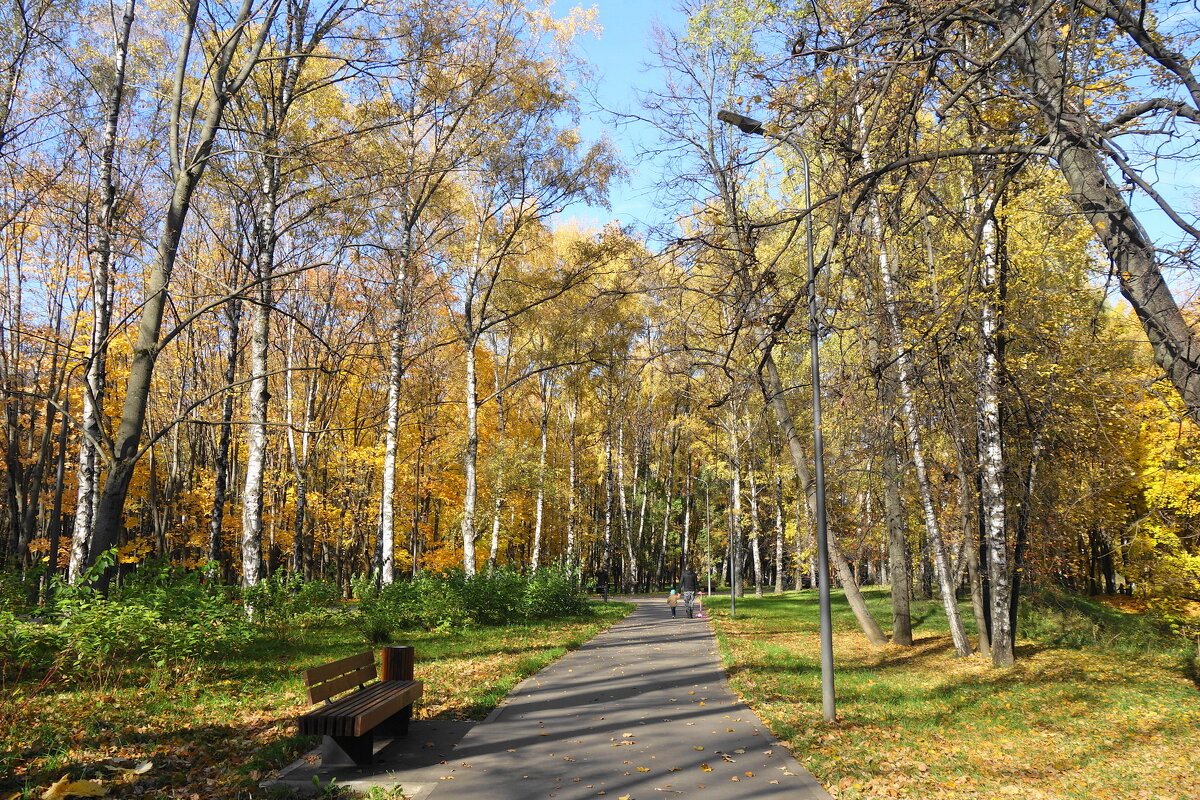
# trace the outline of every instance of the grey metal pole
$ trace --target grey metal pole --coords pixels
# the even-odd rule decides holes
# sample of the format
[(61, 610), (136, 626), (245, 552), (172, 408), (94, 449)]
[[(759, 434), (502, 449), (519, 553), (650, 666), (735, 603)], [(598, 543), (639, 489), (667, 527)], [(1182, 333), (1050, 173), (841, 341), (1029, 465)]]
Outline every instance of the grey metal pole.
[(818, 310), (812, 221), (811, 172), (809, 160), (804, 149), (788, 137), (767, 133), (759, 121), (733, 112), (721, 111), (717, 115), (719, 120), (738, 127), (742, 132), (775, 138), (788, 144), (800, 155), (804, 172), (806, 213), (806, 249), (810, 343), (810, 366), (812, 387), (814, 486), (814, 510), (817, 544), (823, 714), (826, 722), (833, 722), (836, 717), (832, 645), (832, 629), (829, 572), (828, 541), (821, 404)]

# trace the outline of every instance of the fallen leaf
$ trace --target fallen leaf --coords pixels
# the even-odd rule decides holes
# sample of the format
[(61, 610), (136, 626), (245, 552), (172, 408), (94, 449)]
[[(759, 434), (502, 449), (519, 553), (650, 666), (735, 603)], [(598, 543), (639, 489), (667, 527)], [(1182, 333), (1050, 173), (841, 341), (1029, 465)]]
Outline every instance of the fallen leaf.
[(651, 772), (650, 768), (642, 766), (639, 766), (636, 768), (638, 772), (644, 772), (642, 773)]
[(702, 763), (700, 766), (701, 770), (707, 772), (712, 772), (712, 767), (706, 763)]
[(47, 789), (42, 795), (42, 800), (59, 800), (63, 798), (72, 796), (81, 797), (99, 797), (107, 794), (107, 787), (99, 783), (87, 780), (70, 782), (68, 776), (64, 777)]
[(694, 750), (699, 751), (703, 751), (705, 748), (702, 746), (697, 745), (693, 747)]
[(751, 771), (746, 771), (745, 773), (744, 771), (744, 776), (749, 778), (750, 777), (754, 777), (755, 773)]

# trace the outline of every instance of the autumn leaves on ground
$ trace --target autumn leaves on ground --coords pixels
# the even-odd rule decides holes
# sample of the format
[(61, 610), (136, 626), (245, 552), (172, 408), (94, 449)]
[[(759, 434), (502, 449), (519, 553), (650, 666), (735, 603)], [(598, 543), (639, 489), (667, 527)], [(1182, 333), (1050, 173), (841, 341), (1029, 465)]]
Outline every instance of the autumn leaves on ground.
[[(725, 612), (717, 617), (720, 642), (734, 689), (747, 700), (808, 769), (838, 798), (1003, 798), (1118, 800), (1193, 800), (1200, 797), (1200, 693), (1197, 689), (1196, 653), (1180, 640), (1162, 639), (1145, 618), (1107, 609), (1077, 597), (1049, 596), (1026, 608), (1021, 621), (1036, 638), (1018, 641), (1016, 667), (995, 671), (983, 657), (956, 658), (939, 606), (926, 601), (914, 609), (915, 641), (912, 647), (871, 648), (855, 627), (847, 608), (835, 602), (835, 673), (839, 723), (822, 725), (816, 596), (807, 593), (738, 601), (736, 621)], [(879, 619), (888, 609), (886, 592), (869, 593)]]
[[(243, 647), (199, 661), (184, 661), (164, 670), (141, 664), (110, 672), (110, 680), (11, 678), (0, 690), (0, 798), (39, 798), (59, 778), (94, 780), (118, 797), (253, 798), (269, 796), (257, 783), (313, 745), (313, 739), (295, 736), (294, 717), (307, 707), (300, 671), (327, 661), (377, 646), (366, 639), (355, 603), (289, 617), (261, 627)], [(588, 614), (551, 621), (403, 633), (403, 642), (416, 647), (417, 677), (425, 683), (425, 696), (415, 711), (416, 718), (480, 719), (520, 680), (584, 641), (631, 609), (626, 604), (598, 604)]]
[[(1061, 602), (1030, 609), (1022, 621), (1036, 638), (1020, 641), (1018, 666), (997, 672), (983, 658), (955, 658), (936, 603), (917, 604), (917, 640), (913, 648), (869, 648), (839, 597), (835, 597), (838, 725), (822, 725), (814, 593), (739, 600), (736, 620), (714, 597), (715, 624), (732, 685), (837, 798), (1135, 798), (1181, 800), (1200, 797), (1194, 778), (1200, 742), (1196, 660), (1182, 640), (1165, 637), (1136, 615)], [(9, 675), (0, 700), (0, 798), (40, 798), (57, 780), (90, 780), (119, 797), (266, 798), (258, 782), (296, 757), (312, 742), (295, 736), (291, 718), (304, 707), (300, 670), (369, 647), (356, 604), (337, 604), (262, 627), (240, 647), (209, 658), (180, 662), (168, 668), (128, 667), (104, 671), (104, 680)], [(399, 639), (415, 646), (426, 691), (417, 718), (481, 718), (519, 680), (617, 619), (629, 606), (594, 603), (594, 615), (547, 622), (404, 632)], [(886, 591), (874, 590), (868, 598), (882, 610), (889, 603)]]

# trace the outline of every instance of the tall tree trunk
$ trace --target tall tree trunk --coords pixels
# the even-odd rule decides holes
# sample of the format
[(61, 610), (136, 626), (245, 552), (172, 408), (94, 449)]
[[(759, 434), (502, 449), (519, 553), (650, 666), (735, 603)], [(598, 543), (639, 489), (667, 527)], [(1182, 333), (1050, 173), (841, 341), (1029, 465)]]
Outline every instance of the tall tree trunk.
[(888, 552), (892, 602), (893, 621), (892, 640), (896, 645), (908, 646), (912, 645), (910, 564), (905, 522), (901, 503), (899, 455), (890, 429), (881, 432), (883, 443), (881, 463), (884, 489), (885, 516), (888, 535)]
[(545, 506), (547, 458), (548, 448), (548, 433), (551, 403), (552, 382), (549, 376), (544, 374), (540, 381), (540, 389), (541, 411), (539, 431), (539, 455), (537, 479), (538, 483), (535, 510), (535, 524), (531, 570), (535, 572), (539, 569), (543, 537)]
[[(756, 346), (760, 354), (759, 382), (765, 400), (775, 413), (790, 456), (796, 476), (804, 490), (810, 516), (815, 519), (816, 486), (809, 469), (790, 409), (787, 405), (783, 386), (773, 356), (773, 343), (766, 332), (760, 329), (755, 332)], [(871, 614), (853, 576), (850, 568), (837, 544), (835, 535), (828, 535), (829, 554), (843, 586), (847, 600), (869, 642), (874, 646), (881, 647), (887, 644), (887, 637)]]
[(378, 539), (381, 558), (377, 568), (377, 580), (384, 585), (393, 584), (395, 577), (395, 515), (394, 498), (396, 483), (400, 411), (400, 394), (402, 387), (404, 370), (403, 351), (403, 338), (407, 323), (407, 311), (399, 308), (390, 330), (388, 356), (388, 387), (386, 403), (384, 454), (382, 468)]
[[(869, 205), (872, 232), (878, 248), (877, 260), (883, 291), (882, 308), (896, 366), (901, 416), (907, 441), (915, 469), (934, 569), (956, 654), (960, 656), (968, 656), (973, 652), (958, 610), (957, 598), (948, 556), (935, 508), (932, 486), (929, 479), (909, 374), (909, 356), (904, 344), (897, 306), (895, 289), (882, 221), (876, 200), (872, 198)], [(869, 155), (864, 155), (864, 159), (869, 169)]]
[(991, 588), (991, 617), (990, 642), (993, 666), (1010, 667), (1014, 661), (1012, 629), (1009, 620), (1010, 583), (1003, 476), (1004, 470), (1001, 424), (1000, 391), (1003, 352), (1002, 331), (999, 317), (1004, 291), (994, 220), (986, 219), (982, 230), (983, 260), (980, 271), (981, 285), (981, 351), (978, 402), (978, 425), (982, 528), (989, 558), (989, 580)]
[(754, 466), (752, 462), (747, 469), (749, 488), (749, 494), (751, 522), (751, 533), (750, 546), (755, 585), (755, 597), (759, 598), (763, 597), (762, 580), (762, 562), (760, 549), (761, 529), (758, 502), (758, 490)]
[[(1052, 134), (1051, 145), (1072, 199), (1095, 230), (1112, 263), (1122, 293), (1135, 312), (1151, 344), (1155, 358), (1177, 390), (1193, 420), (1200, 423), (1200, 342), (1193, 327), (1187, 322), (1162, 273), (1153, 242), (1106, 169), (1096, 143), (1104, 140), (1104, 135), (1077, 104), (1076, 92), (1069, 87), (1064, 71), (1064, 56), (1057, 52), (1055, 38), (1037, 24), (1030, 24), (1029, 12), (1017, 1), (999, 4), (1000, 34), (1015, 45), (1009, 51)], [(1127, 33), (1138, 27), (1130, 17), (1138, 12), (1124, 9), (1124, 4), (1106, 3)], [(1177, 54), (1155, 53), (1152, 59), (1175, 61), (1180, 58)], [(1200, 100), (1193, 88), (1193, 103)], [(1007, 593), (1007, 576), (1001, 588)], [(993, 609), (1000, 608), (993, 599)]]
[(477, 499), (477, 461), (479, 441), (478, 434), (478, 398), (475, 349), (477, 340), (471, 335), (467, 340), (465, 350), (465, 373), (464, 394), (467, 426), (464, 453), (464, 479), (465, 483), (461, 527), (464, 572), (469, 576), (476, 574), (476, 533), (475, 518)]
[(214, 567), (216, 574), (224, 574), (222, 566), (226, 560), (222, 545), (224, 516), (230, 468), (230, 455), (234, 406), (234, 381), (236, 377), (240, 341), (241, 301), (235, 297), (225, 302), (225, 309), (230, 331), (224, 381), (221, 422), (219, 428), (217, 448), (214, 467), (214, 495), (209, 527), (208, 560)]
[[(145, 290), (114, 449), (114, 459), (106, 475), (96, 515), (93, 541), (88, 549), (87, 566), (116, 544), (121, 530), (125, 502), (135, 466), (141, 455), (141, 440), (170, 282), (193, 195), (205, 173), (214, 141), (228, 103), (242, 88), (258, 60), (281, 0), (271, 0), (261, 11), (263, 21), (251, 44), (242, 48), (242, 38), (248, 34), (253, 4), (245, 0), (226, 29), (232, 32), (223, 42), (207, 72), (213, 90), (208, 93), (208, 103), (191, 156), (179, 145), (187, 70), (200, 2), (194, 0), (188, 6), (186, 23), (181, 33), (172, 94), (172, 118), (170, 128), (171, 171), (173, 186), (154, 259), (146, 279)], [(97, 588), (106, 591), (112, 572), (108, 570), (96, 580)], [(230, 78), (234, 57), (240, 53), (245, 60), (235, 76)]]
[(103, 192), (96, 246), (91, 262), (93, 277), (92, 291), (93, 319), (89, 358), (85, 379), (80, 423), (82, 431), (77, 476), (76, 509), (68, 574), (72, 582), (77, 581), (89, 554), (89, 545), (93, 537), (98, 498), (97, 488), (100, 476), (99, 449), (104, 440), (102, 423), (107, 382), (107, 354), (112, 308), (111, 268), (114, 249), (113, 237), (116, 220), (118, 186), (115, 159), (120, 112), (125, 85), (125, 76), (131, 30), (135, 15), (136, 0), (127, 0), (115, 40), (113, 83), (105, 103), (105, 120), (100, 159), (100, 180)]
[(612, 535), (613, 500), (614, 484), (612, 434), (611, 419), (605, 427), (604, 454), (604, 467), (603, 486), (604, 490), (603, 523), (603, 551), (602, 568), (608, 573), (610, 582), (615, 583), (615, 577), (612, 573)]
[(785, 528), (783, 486), (782, 475), (777, 473), (775, 484), (775, 575), (774, 595), (781, 595), (784, 590), (784, 577), (785, 569), (784, 552)]
[(242, 520), (241, 543), (242, 583), (245, 588), (258, 584), (263, 572), (262, 533), (263, 488), (267, 453), (267, 420), (270, 394), (268, 384), (271, 292), (268, 283), (271, 272), (270, 254), (260, 250), (258, 261), (259, 296), (252, 309), (251, 340), (250, 344), (249, 419), (246, 430), (246, 461), (242, 494)]

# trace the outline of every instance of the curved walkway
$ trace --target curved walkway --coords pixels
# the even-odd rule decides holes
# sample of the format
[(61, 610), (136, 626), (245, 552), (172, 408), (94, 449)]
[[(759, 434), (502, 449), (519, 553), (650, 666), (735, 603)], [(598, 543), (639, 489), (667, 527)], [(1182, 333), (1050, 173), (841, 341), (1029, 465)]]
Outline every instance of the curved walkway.
[[(790, 800), (828, 800), (829, 795), (770, 733), (752, 711), (734, 697), (719, 663), (714, 635), (707, 619), (671, 618), (662, 598), (627, 598), (639, 605), (631, 615), (518, 685), (484, 721), (469, 727), (456, 743), (440, 746), (441, 763), (420, 763), (420, 752), (389, 754), (401, 741), (382, 750), (371, 776), (346, 770), (280, 776), (311, 784), (311, 775), (337, 778), (337, 785), (401, 784), (409, 796), (439, 800), (478, 798), (490, 800), (534, 800), (538, 798), (595, 798), (642, 800), (675, 795), (712, 800), (743, 798)], [(437, 729), (437, 723), (414, 723), (409, 738), (419, 748)]]

